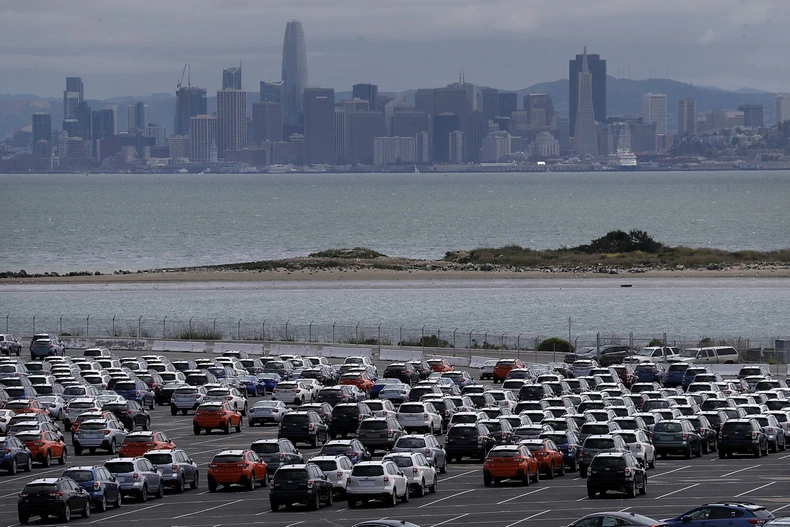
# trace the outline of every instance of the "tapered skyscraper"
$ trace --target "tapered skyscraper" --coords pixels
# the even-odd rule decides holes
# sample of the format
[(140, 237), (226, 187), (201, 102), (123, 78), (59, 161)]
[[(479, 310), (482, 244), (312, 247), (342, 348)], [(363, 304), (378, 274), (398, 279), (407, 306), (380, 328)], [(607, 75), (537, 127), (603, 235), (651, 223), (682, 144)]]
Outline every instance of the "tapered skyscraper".
[(576, 152), (581, 156), (593, 156), (597, 157), (599, 154), (597, 134), (593, 103), (593, 94), (592, 75), (589, 69), (586, 48), (585, 46), (583, 57), (582, 68), (578, 75), (578, 102), (576, 114), (575, 131), (574, 135)]
[(294, 20), (287, 22), (284, 38), (282, 64), (283, 100), (284, 124), (289, 125), (299, 124), (302, 118), (303, 110), (303, 93), (308, 84), (306, 46), (304, 32), (301, 22)]

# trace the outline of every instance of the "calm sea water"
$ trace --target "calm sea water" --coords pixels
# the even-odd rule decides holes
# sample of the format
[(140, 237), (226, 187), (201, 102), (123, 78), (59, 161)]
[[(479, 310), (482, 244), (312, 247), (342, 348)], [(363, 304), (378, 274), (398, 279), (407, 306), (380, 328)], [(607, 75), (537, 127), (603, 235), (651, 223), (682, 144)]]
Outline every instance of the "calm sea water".
[(31, 272), (88, 270), (101, 272), (223, 263), (297, 256), (332, 247), (366, 246), (393, 256), (439, 258), (448, 250), (515, 244), (540, 249), (585, 243), (614, 229), (643, 229), (664, 243), (739, 249), (773, 249), (790, 247), (790, 172), (720, 172), (712, 173), (653, 173), (362, 175), (340, 174), (270, 175), (0, 175), (3, 205), (0, 269)]

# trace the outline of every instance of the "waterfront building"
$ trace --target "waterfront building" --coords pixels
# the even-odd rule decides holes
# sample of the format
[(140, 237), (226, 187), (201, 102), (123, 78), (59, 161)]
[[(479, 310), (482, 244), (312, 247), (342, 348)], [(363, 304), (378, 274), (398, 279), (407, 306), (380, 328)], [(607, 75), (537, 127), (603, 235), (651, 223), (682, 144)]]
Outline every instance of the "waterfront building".
[(200, 115), (191, 118), (190, 127), (190, 153), (189, 157), (191, 162), (202, 163), (216, 162), (218, 158), (218, 118), (214, 116), (204, 115)]
[(677, 126), (678, 125), (677, 135), (680, 137), (687, 135), (694, 135), (697, 131), (696, 101), (693, 99), (687, 98), (678, 100)]
[(237, 67), (226, 68), (222, 70), (222, 90), (231, 89), (242, 90), (242, 69), (241, 65)]
[(134, 134), (139, 133), (145, 135), (148, 118), (148, 105), (142, 102), (138, 102), (127, 106), (127, 130), (129, 134)]
[(52, 117), (50, 113), (46, 112), (35, 112), (32, 116), (32, 141), (34, 145), (43, 140), (51, 144), (52, 138)]
[(374, 165), (379, 166), (402, 164), (413, 164), (417, 163), (417, 158), (416, 154), (417, 150), (415, 137), (376, 137), (374, 140)]
[(247, 146), (247, 91), (230, 88), (217, 91), (217, 155), (219, 159), (224, 159), (224, 151), (229, 150), (241, 150)]
[(576, 85), (578, 92), (574, 99), (577, 104), (576, 110), (573, 115), (575, 119), (574, 144), (576, 153), (580, 156), (593, 156), (597, 157), (599, 153), (597, 132), (595, 122), (593, 80), (593, 75), (588, 66), (586, 47), (582, 56), (582, 67), (577, 76)]
[(317, 87), (315, 88), (305, 88), (303, 92), (304, 126), (304, 163), (309, 164), (335, 164), (335, 123), (334, 100), (334, 89)]
[(162, 125), (154, 123), (148, 123), (145, 128), (145, 135), (154, 139), (154, 146), (165, 146), (166, 128)]
[(775, 96), (775, 124), (780, 124), (786, 121), (790, 120), (790, 95), (781, 93)]
[(416, 163), (421, 164), (429, 164), (431, 161), (431, 139), (429, 131), (422, 131), (415, 134), (416, 148)]
[(584, 62), (588, 63), (586, 69), (591, 77), (592, 105), (595, 122), (604, 122), (607, 118), (606, 95), (606, 75), (607, 69), (606, 60), (601, 59), (599, 54), (586, 54), (586, 47), (583, 55), (576, 55), (575, 59), (569, 60), (569, 129), (572, 135), (578, 130), (576, 123), (579, 107), (579, 99), (581, 92), (579, 88), (580, 74), (584, 68)]
[(505, 131), (500, 131), (491, 134), (483, 140), (483, 145), (481, 148), (481, 160), (485, 163), (496, 163), (505, 157), (511, 155), (511, 137), (509, 133)]
[(657, 152), (657, 142), (656, 123), (644, 123), (632, 122), (628, 124), (631, 137), (631, 146), (634, 153), (648, 154)]
[(529, 153), (530, 157), (549, 158), (556, 158), (560, 156), (560, 147), (559, 143), (551, 133), (547, 131), (542, 131), (537, 134), (534, 142), (531, 143), (529, 147)]
[(63, 93), (63, 121), (77, 119), (77, 107), (79, 103), (84, 102), (84, 86), (81, 77), (66, 77), (66, 88)]
[(355, 99), (359, 99), (368, 101), (368, 109), (371, 111), (378, 111), (384, 107), (379, 108), (379, 103), (378, 86), (373, 84), (355, 84), (352, 88), (352, 97)]
[(482, 107), (481, 109), (488, 119), (492, 119), (498, 116), (498, 90), (493, 88), (482, 88)]
[(465, 147), (464, 160), (474, 163), (480, 163), (480, 150), (482, 146), (483, 140), (489, 133), (489, 120), (484, 112), (477, 110), (471, 113), (468, 117), (464, 133), (464, 145)]
[(744, 114), (744, 127), (759, 128), (764, 126), (764, 114), (762, 105), (754, 104), (745, 104), (737, 108)]
[(352, 164), (373, 164), (374, 160), (374, 138), (387, 136), (387, 132), (384, 119), (384, 114), (379, 111), (347, 111), (346, 116), (346, 122), (349, 132), (347, 138), (349, 142), (346, 146), (347, 151), (351, 154), (346, 158), (346, 162)]
[(451, 163), (458, 164), (462, 163), (464, 159), (464, 133), (460, 130), (454, 130), (450, 132), (449, 141), (449, 160)]
[(451, 113), (443, 113), (435, 116), (433, 122), (432, 159), (434, 163), (445, 163), (450, 161), (450, 133), (460, 129), (460, 119), (458, 115)]
[(189, 132), (190, 119), (195, 116), (207, 114), (207, 92), (206, 88), (188, 86), (178, 88), (176, 92), (176, 111), (174, 121), (173, 135), (187, 135)]
[(656, 123), (656, 135), (667, 135), (667, 98), (665, 94), (651, 93), (643, 94), (642, 101), (642, 117), (643, 123), (649, 124)]
[(415, 137), (416, 134), (422, 131), (430, 131), (430, 118), (427, 112), (419, 110), (413, 106), (405, 104), (399, 104), (394, 107), (391, 123), (391, 132), (393, 136), (408, 137)]
[(301, 123), (304, 110), (304, 101), (303, 94), (308, 82), (306, 46), (304, 30), (300, 21), (292, 20), (287, 23), (284, 38), (282, 60), (282, 79), (283, 83), (282, 100), (284, 111), (284, 121), (286, 125), (297, 125)]
[(173, 136), (167, 139), (167, 143), (169, 150), (169, 156), (172, 158), (189, 159), (191, 155), (191, 138), (187, 135), (176, 135), (178, 136)]

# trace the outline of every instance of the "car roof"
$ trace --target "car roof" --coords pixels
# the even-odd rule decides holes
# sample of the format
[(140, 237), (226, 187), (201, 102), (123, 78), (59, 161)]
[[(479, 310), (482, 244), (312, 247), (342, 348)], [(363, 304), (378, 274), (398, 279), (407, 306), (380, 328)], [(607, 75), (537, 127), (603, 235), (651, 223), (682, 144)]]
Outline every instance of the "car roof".
[(217, 455), (215, 456), (222, 455), (241, 455), (248, 450), (244, 449), (229, 449), (227, 450), (223, 450), (214, 455)]
[(85, 465), (86, 466), (77, 466), (67, 467), (65, 470), (69, 471), (74, 470), (94, 470), (102, 467), (94, 465), (93, 466), (89, 466)]
[(157, 431), (135, 431), (137, 432), (132, 432), (127, 435), (126, 437), (137, 437), (144, 436), (142, 437), (148, 436), (152, 436)]
[(351, 444), (354, 439), (334, 439), (325, 443), (324, 446), (329, 445), (339, 445), (337, 444), (347, 445)]
[(596, 457), (600, 456), (603, 457), (623, 457), (629, 452), (602, 452), (598, 454), (596, 454)]
[(178, 449), (152, 449), (145, 452), (144, 456), (146, 456), (150, 454), (171, 454), (177, 450), (180, 450)]

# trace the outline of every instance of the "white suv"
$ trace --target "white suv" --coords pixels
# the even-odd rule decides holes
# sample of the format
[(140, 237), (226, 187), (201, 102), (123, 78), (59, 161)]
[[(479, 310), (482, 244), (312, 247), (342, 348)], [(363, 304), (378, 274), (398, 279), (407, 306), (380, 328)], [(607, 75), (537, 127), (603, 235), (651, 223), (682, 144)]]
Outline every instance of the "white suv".
[(612, 432), (612, 435), (620, 435), (629, 447), (630, 451), (637, 459), (644, 468), (655, 468), (656, 456), (655, 448), (645, 432), (641, 430), (617, 430)]
[(207, 390), (204, 402), (230, 402), (236, 410), (240, 411), (242, 416), (247, 416), (248, 405), (247, 400), (238, 389), (220, 385), (212, 385), (210, 386), (206, 386)]
[(403, 404), (398, 408), (397, 419), (402, 427), (408, 431), (417, 430), (433, 434), (441, 433), (442, 429), (442, 417), (432, 404), (427, 402), (408, 402)]
[(273, 399), (281, 401), (287, 404), (294, 404), (298, 406), (307, 402), (313, 402), (314, 395), (311, 390), (308, 389), (298, 381), (282, 381), (277, 384), (272, 393)]
[(352, 470), (346, 489), (346, 494), (349, 508), (355, 508), (360, 500), (363, 504), (372, 499), (379, 499), (384, 501), (387, 506), (396, 506), (399, 497), (403, 503), (409, 502), (409, 490), (408, 481), (403, 471), (392, 461), (369, 461), (357, 463)]
[(350, 458), (345, 455), (338, 455), (334, 456), (315, 456), (310, 459), (310, 463), (316, 464), (326, 476), (328, 481), (332, 483), (333, 487), (334, 493), (342, 496), (345, 495), (348, 480), (354, 466)]
[(406, 476), (411, 491), (413, 491), (417, 497), (421, 497), (425, 495), (426, 489), (431, 493), (436, 493), (438, 482), (438, 476), (435, 468), (422, 453), (414, 452), (402, 452), (400, 453), (391, 453), (384, 456), (382, 461), (393, 461)]

